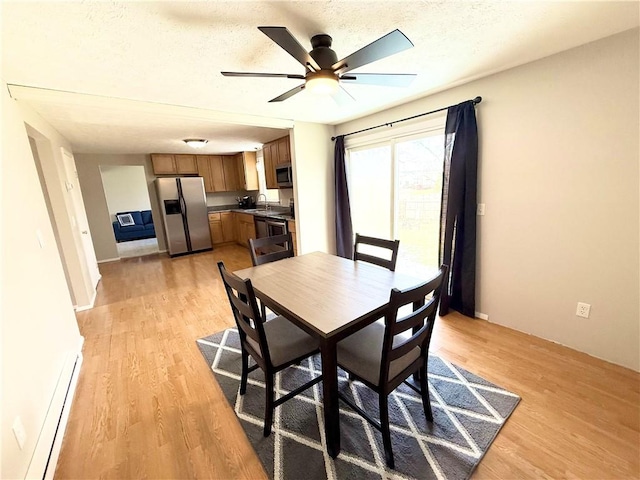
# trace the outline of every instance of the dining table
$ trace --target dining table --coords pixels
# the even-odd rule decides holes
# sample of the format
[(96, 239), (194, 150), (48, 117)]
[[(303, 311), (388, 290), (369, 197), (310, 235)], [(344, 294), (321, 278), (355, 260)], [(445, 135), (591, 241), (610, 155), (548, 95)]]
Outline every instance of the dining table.
[(381, 318), (388, 303), (392, 288), (404, 289), (420, 283), (421, 279), (360, 261), (355, 261), (322, 252), (314, 252), (236, 271), (236, 275), (243, 279), (250, 279), (257, 297), (270, 309), (285, 317), (319, 341), (322, 369), (324, 423), (327, 453), (334, 459), (340, 452), (340, 433), (338, 391), (337, 342)]

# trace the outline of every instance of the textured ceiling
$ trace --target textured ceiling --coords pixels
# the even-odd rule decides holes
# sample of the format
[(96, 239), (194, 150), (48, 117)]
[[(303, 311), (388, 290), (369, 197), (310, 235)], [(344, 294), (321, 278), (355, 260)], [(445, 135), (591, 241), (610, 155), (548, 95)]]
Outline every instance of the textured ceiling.
[[(262, 130), (255, 125), (273, 126), (272, 118), (335, 124), (402, 103), (468, 80), (484, 76), (638, 26), (638, 2), (612, 2), (404, 1), (372, 2), (350, 1), (296, 2), (12, 2), (2, 2), (2, 77), (6, 83), (137, 101), (129, 111), (125, 101), (115, 108), (94, 105), (83, 95), (31, 95), (24, 88), (21, 97), (72, 142), (77, 151), (125, 152), (158, 151), (172, 147), (180, 139), (195, 135), (219, 140), (209, 151), (236, 151), (281, 135), (282, 131)], [(222, 77), (221, 70), (303, 74), (303, 67), (255, 27), (263, 25), (286, 26), (304, 47), (310, 49), (309, 37), (320, 32), (333, 36), (333, 47), (340, 59), (398, 27), (416, 47), (356, 70), (360, 72), (419, 74), (413, 85), (406, 89), (350, 85), (346, 87), (357, 101), (339, 108), (331, 99), (303, 92), (279, 104), (267, 101), (297, 85), (301, 81), (277, 78), (252, 79)], [(188, 107), (210, 112), (209, 118), (175, 119), (173, 107), (150, 114), (135, 106), (141, 102)], [(252, 116), (246, 127), (224, 125), (226, 113)]]

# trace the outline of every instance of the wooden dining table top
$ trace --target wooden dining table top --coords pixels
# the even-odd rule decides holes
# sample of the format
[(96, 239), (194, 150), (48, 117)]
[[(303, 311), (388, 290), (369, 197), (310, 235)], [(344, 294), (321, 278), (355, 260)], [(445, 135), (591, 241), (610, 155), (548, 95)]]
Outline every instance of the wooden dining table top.
[(327, 338), (337, 334), (365, 317), (369, 317), (373, 311), (380, 310), (389, 302), (391, 288), (404, 289), (425, 281), (402, 273), (393, 272), (379, 266), (352, 260), (321, 252), (314, 252), (307, 254), (289, 258), (233, 272), (241, 278), (250, 279), (258, 297), (269, 300), (275, 306), (276, 310), (313, 330), (319, 336)]

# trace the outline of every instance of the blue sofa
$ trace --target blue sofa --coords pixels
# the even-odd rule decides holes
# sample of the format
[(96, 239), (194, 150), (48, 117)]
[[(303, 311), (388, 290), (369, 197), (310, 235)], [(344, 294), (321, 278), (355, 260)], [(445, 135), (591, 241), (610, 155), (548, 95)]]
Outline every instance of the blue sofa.
[[(118, 242), (149, 238), (152, 238), (156, 236), (151, 210), (145, 210), (143, 211), (138, 211), (118, 212), (116, 215), (116, 221), (113, 222), (113, 228), (116, 240)], [(135, 223), (134, 225), (126, 226), (121, 226), (119, 221), (117, 219), (117, 215), (126, 214), (131, 214), (131, 215)]]

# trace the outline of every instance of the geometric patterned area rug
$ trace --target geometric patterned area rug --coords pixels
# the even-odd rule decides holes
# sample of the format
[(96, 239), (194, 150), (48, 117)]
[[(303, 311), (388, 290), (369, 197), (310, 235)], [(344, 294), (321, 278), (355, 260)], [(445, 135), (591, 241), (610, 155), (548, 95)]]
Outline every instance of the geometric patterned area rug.
[[(265, 397), (264, 375), (259, 368), (250, 374), (246, 394), (238, 395), (241, 369), (240, 340), (236, 329), (232, 328), (196, 341), (198, 346), (239, 420), (270, 478), (315, 480), (336, 479), (468, 479), (503, 425), (518, 404), (520, 397), (434, 355), (429, 357), (428, 378), (434, 422), (430, 424), (425, 420), (420, 397), (411, 388), (401, 385), (389, 396), (389, 409), (394, 457), (396, 470), (386, 468), (381, 434), (347, 406), (340, 401), (341, 452), (337, 459), (330, 459), (325, 446), (321, 384), (317, 384), (275, 409), (272, 433), (267, 439), (262, 435)], [(321, 373), (319, 354), (279, 373), (275, 378), (276, 399)], [(344, 372), (339, 372), (339, 389), (375, 418), (379, 418), (377, 394), (358, 381), (350, 382)]]

